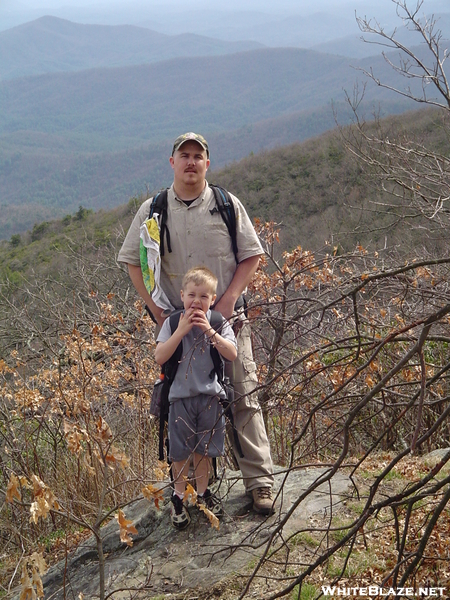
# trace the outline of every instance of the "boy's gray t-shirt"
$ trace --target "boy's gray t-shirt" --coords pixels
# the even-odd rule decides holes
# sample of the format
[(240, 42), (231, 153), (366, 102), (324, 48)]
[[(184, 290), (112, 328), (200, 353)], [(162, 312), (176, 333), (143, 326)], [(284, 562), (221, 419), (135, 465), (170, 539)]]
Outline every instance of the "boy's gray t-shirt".
[[(210, 343), (208, 338), (199, 327), (195, 327), (182, 339), (183, 349), (182, 356), (173, 382), (169, 394), (169, 400), (192, 397), (202, 394), (225, 398), (226, 394), (218, 381), (210, 351)], [(170, 320), (168, 317), (164, 322), (157, 338), (157, 342), (165, 342), (171, 337)], [(224, 319), (220, 334), (223, 338), (230, 341), (236, 346), (236, 339), (229, 323)], [(206, 317), (210, 320), (211, 311), (207, 310)]]

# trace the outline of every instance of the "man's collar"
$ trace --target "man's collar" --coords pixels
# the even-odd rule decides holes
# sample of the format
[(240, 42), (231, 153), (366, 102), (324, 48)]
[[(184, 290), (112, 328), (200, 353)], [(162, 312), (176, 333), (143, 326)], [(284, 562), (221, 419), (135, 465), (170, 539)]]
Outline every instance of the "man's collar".
[[(205, 186), (201, 194), (196, 198), (188, 201), (188, 202), (192, 203), (189, 205), (196, 205), (202, 203), (208, 193), (209, 189), (210, 189), (207, 181), (205, 179)], [(184, 204), (186, 201), (178, 197), (175, 191), (173, 183), (172, 184), (170, 188), (172, 192), (175, 200), (179, 202)]]

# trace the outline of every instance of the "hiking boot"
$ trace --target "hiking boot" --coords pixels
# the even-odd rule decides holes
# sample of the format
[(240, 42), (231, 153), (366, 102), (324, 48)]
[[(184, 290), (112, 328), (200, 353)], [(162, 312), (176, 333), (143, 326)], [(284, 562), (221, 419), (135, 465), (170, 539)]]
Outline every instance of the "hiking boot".
[(266, 515), (270, 515), (275, 512), (274, 507), (274, 501), (272, 497), (272, 489), (269, 487), (262, 487), (251, 490), (253, 501), (253, 510), (260, 514)]
[(202, 496), (198, 495), (197, 498), (197, 502), (200, 504), (204, 504), (208, 510), (210, 510), (217, 518), (221, 518), (224, 514), (222, 503), (220, 498), (211, 492), (209, 488), (207, 488)]
[(173, 526), (177, 529), (182, 530), (186, 528), (189, 524), (191, 520), (188, 510), (184, 504), (183, 501), (177, 494), (173, 493), (171, 497), (172, 506), (171, 507), (171, 519)]

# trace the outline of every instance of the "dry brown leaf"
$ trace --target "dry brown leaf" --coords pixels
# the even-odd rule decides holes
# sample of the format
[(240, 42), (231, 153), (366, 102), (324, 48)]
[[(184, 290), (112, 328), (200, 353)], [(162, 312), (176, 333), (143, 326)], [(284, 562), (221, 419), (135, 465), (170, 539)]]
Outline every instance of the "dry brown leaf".
[(153, 500), (157, 509), (160, 508), (159, 504), (163, 499), (163, 492), (161, 488), (156, 487), (151, 484), (149, 484), (143, 488), (142, 492), (145, 498), (149, 500)]
[(47, 565), (43, 556), (41, 553), (34, 552), (31, 556), (29, 560), (29, 561), (33, 563), (37, 569), (40, 575), (42, 575), (46, 573), (47, 569)]
[(42, 580), (39, 574), (36, 570), (37, 569), (33, 569), (32, 572), (32, 581), (34, 585), (36, 588), (36, 593), (39, 598), (41, 598), (44, 596), (44, 592)]
[(28, 573), (27, 566), (25, 562), (22, 566), (21, 581), (21, 591), (19, 600), (36, 600), (37, 596), (32, 584), (32, 581)]
[(125, 469), (129, 464), (129, 460), (127, 456), (113, 448), (111, 448), (109, 453), (106, 454), (105, 459), (106, 464), (109, 466), (119, 465), (121, 468)]
[(19, 501), (21, 500), (20, 487), (19, 480), (15, 474), (13, 473), (10, 478), (7, 488), (6, 495), (6, 502), (12, 503), (15, 497)]
[(157, 466), (153, 470), (155, 477), (158, 481), (163, 481), (163, 480), (168, 478), (169, 477), (170, 467), (166, 462), (162, 461), (158, 461)]
[(39, 517), (46, 518), (50, 511), (50, 507), (47, 501), (43, 497), (39, 497), (36, 501), (31, 504), (30, 509), (30, 515), (31, 513), (30, 521), (37, 524)]
[[(33, 600), (44, 597), (44, 591), (41, 577), (47, 570), (47, 566), (43, 557), (42, 554), (34, 552), (29, 558), (23, 560), (21, 578), (21, 589), (20, 600)], [(30, 578), (29, 569), (31, 569), (32, 576)]]
[(110, 428), (108, 424), (103, 419), (100, 415), (96, 423), (97, 431), (103, 441), (105, 442), (109, 441), (112, 437), (112, 433)]
[(138, 534), (137, 529), (132, 525), (132, 521), (126, 519), (124, 514), (122, 510), (119, 510), (116, 518), (119, 524), (120, 532), (120, 538), (122, 542), (126, 543), (130, 548), (133, 544), (133, 541), (130, 536), (130, 534)]
[(200, 503), (201, 504), (197, 504), (198, 508), (206, 515), (210, 522), (211, 526), (218, 530), (219, 530), (220, 525), (219, 520), (205, 505)]
[(77, 455), (79, 455), (82, 449), (81, 443), (85, 437), (84, 432), (80, 430), (78, 426), (71, 424), (66, 420), (64, 423), (64, 431), (68, 447), (71, 452)]
[(58, 509), (59, 505), (54, 494), (46, 484), (39, 479), (36, 475), (32, 475), (33, 491), (35, 501), (31, 504), (30, 509), (31, 516), (29, 520), (36, 524), (39, 517), (46, 518), (51, 509)]
[(196, 491), (191, 484), (187, 483), (185, 491), (183, 497), (183, 501), (188, 501), (189, 505), (193, 506), (196, 504), (197, 500), (197, 493)]

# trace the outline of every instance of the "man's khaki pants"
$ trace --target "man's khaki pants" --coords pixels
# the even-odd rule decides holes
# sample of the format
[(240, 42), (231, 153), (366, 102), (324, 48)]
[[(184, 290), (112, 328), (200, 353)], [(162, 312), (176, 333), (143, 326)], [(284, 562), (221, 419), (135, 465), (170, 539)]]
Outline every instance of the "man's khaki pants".
[(257, 400), (256, 393), (252, 393), (258, 384), (251, 340), (251, 329), (248, 320), (237, 320), (234, 327), (236, 334), (238, 349), (238, 355), (235, 361), (231, 363), (226, 362), (226, 374), (234, 384), (235, 392), (235, 401), (233, 413), (234, 422), (242, 449), (243, 458), (240, 457), (238, 452), (234, 446), (234, 440), (232, 436), (234, 453), (243, 477), (245, 487), (247, 492), (260, 487), (273, 487), (273, 468), (269, 443), (261, 409)]

